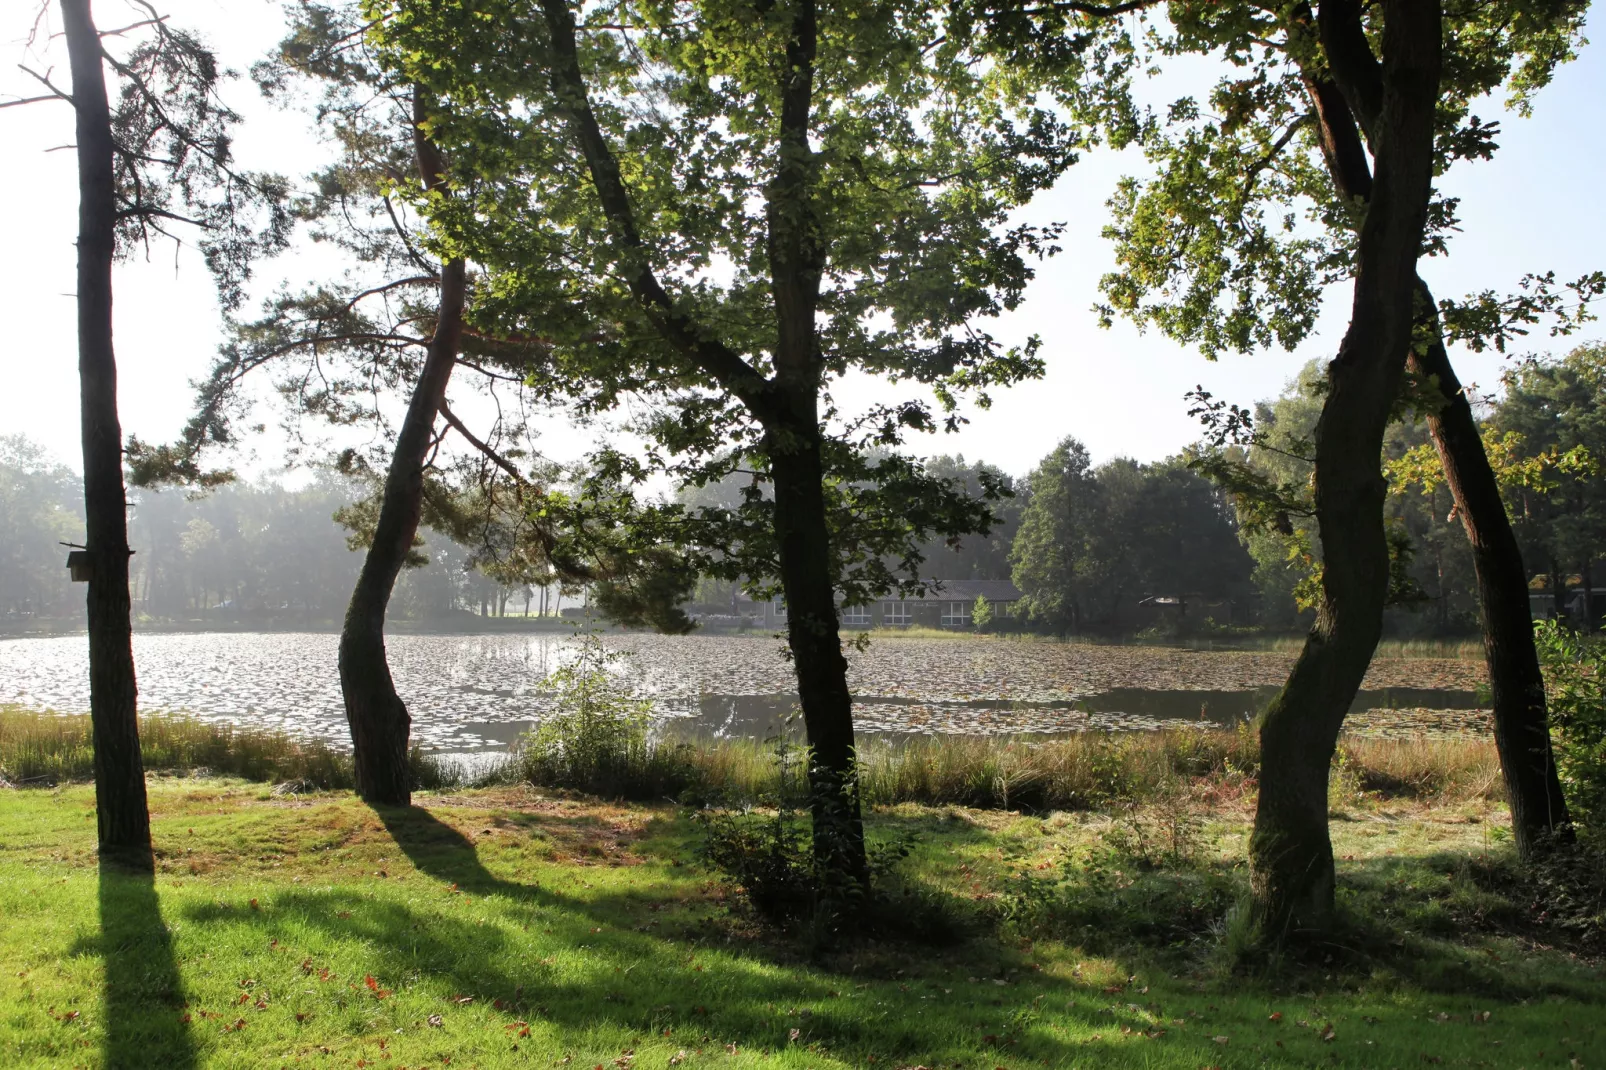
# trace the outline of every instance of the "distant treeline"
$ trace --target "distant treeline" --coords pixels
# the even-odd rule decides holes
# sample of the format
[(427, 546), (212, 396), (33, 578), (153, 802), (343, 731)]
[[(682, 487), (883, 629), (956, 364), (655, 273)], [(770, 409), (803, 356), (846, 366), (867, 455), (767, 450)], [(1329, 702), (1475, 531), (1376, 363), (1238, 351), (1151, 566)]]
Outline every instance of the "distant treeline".
[[(231, 483), (197, 498), (177, 489), (130, 493), (131, 588), (136, 619), (170, 622), (308, 624), (339, 622), (363, 560), (335, 515), (363, 498), (363, 486), (336, 476), (324, 475), (293, 491), (273, 482)], [(0, 627), (81, 623), (84, 609), (83, 587), (72, 584), (64, 565), (67, 549), (60, 543), (83, 541), (82, 492), (79, 478), (23, 438), (0, 438)], [(579, 605), (578, 591), (498, 583), (473, 567), (472, 552), (430, 532), (422, 550), (429, 563), (404, 573), (391, 606), (392, 617), (431, 620), (474, 615), (557, 614), (562, 606)]]
[[(1095, 467), (1079, 441), (1068, 437), (1022, 479), (962, 457), (933, 457), (926, 467), (980, 495), (985, 472), (1010, 489), (989, 532), (925, 546), (925, 578), (1012, 580), (1024, 595), (1008, 625), (1046, 632), (1099, 634), (1294, 631), (1307, 625), (1321, 550), (1309, 517), (1289, 516), (1272, 529), (1242, 530), (1233, 498), (1192, 467), (1192, 452), (1149, 465), (1120, 457)], [(342, 614), (361, 561), (336, 515), (365, 497), (361, 484), (322, 474), (296, 491), (268, 482), (233, 484), (196, 498), (178, 490), (135, 492), (131, 507), (134, 612), (151, 621), (333, 622)], [(1504, 393), (1484, 406), (1485, 444), (1500, 476), (1530, 574), (1535, 613), (1598, 622), (1606, 608), (1600, 550), (1606, 543), (1606, 348), (1586, 345), (1561, 360), (1520, 362), (1504, 378)], [(1405, 411), (1389, 432), (1385, 472), (1391, 484), (1388, 512), (1401, 574), (1386, 626), (1401, 637), (1470, 635), (1478, 631), (1471, 556), (1420, 415)], [(24, 439), (0, 438), (0, 622), (77, 621), (83, 596), (68, 580), (61, 543), (81, 539), (81, 489), (77, 477)], [(502, 581), (484, 554), (431, 532), (423, 552), (429, 563), (405, 572), (391, 607), (393, 617), (418, 619), (559, 613), (559, 588)], [(1265, 477), (1296, 486), (1310, 475), (1304, 453), (1321, 406), (1317, 368), (1311, 364), (1281, 396), (1255, 407), (1260, 439), (1238, 455)], [(716, 505), (740, 492), (736, 482), (681, 495), (688, 506)], [(729, 591), (705, 582), (699, 601), (724, 601)], [(581, 593), (563, 592), (572, 607)]]

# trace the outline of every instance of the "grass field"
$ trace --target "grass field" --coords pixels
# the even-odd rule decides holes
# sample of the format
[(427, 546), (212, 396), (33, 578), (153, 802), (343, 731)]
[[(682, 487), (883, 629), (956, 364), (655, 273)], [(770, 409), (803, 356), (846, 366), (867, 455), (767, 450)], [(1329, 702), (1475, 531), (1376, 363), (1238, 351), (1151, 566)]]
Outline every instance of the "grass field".
[(1348, 935), (1311, 959), (1234, 974), (1220, 917), (1241, 889), (1245, 798), (1032, 817), (996, 811), (898, 806), (873, 813), (873, 834), (919, 836), (903, 875), (970, 935), (944, 946), (882, 942), (811, 955), (732, 911), (731, 891), (695, 862), (693, 824), (675, 808), (547, 798), (524, 786), (422, 796), (414, 810), (376, 813), (345, 793), (285, 795), (238, 781), (153, 778), (150, 788), (159, 865), (154, 878), (97, 869), (91, 789), (0, 790), (0, 1063), (8, 1067), (359, 1067), (800, 1068), (1259, 1067), (1593, 1067), (1606, 1063), (1605, 983), (1594, 961), (1555, 948), (1505, 881), (1503, 811), (1475, 793), (1454, 802), (1364, 801), (1338, 809), (1334, 827)]

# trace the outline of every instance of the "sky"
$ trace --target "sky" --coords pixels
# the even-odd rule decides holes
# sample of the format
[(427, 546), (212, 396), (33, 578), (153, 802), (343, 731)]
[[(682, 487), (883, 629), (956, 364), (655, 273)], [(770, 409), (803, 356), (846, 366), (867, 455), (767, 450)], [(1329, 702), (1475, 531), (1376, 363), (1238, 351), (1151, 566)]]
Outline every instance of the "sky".
[[(1120, 177), (1142, 167), (1136, 156), (1093, 151), (1021, 214), (1026, 221), (1066, 223), (1061, 254), (1040, 266), (1021, 306), (990, 327), (1007, 344), (1040, 335), (1048, 371), (1042, 379), (996, 393), (990, 411), (969, 410), (970, 422), (959, 434), (924, 437), (910, 445), (920, 454), (959, 453), (1023, 474), (1068, 434), (1084, 442), (1096, 463), (1122, 455), (1149, 462), (1174, 454), (1199, 437), (1182, 395), (1197, 385), (1240, 405), (1277, 394), (1306, 361), (1334, 354), (1348, 318), (1347, 286), (1328, 293), (1316, 332), (1294, 353), (1272, 350), (1208, 361), (1193, 350), (1120, 322), (1104, 331), (1092, 311), (1099, 277), (1114, 266), (1111, 247), (1099, 234), (1106, 220), (1105, 202)], [(1441, 191), (1461, 198), (1462, 229), (1448, 257), (1424, 261), (1422, 274), (1441, 298), (1490, 289), (1506, 292), (1527, 272), (1553, 270), (1565, 280), (1606, 266), (1606, 111), (1606, 50), (1589, 44), (1537, 98), (1534, 117), (1524, 120), (1490, 101), (1478, 111), (1503, 123), (1494, 161), (1460, 165), (1440, 182)], [(0, 133), (9, 161), (0, 174), (0, 313), (7, 332), (5, 384), (12, 393), (0, 434), (26, 434), (74, 469), (79, 463), (73, 288), (76, 188), (70, 107), (52, 102), (0, 110)], [(115, 278), (115, 324), (123, 430), (149, 441), (172, 440), (188, 415), (192, 381), (207, 368), (221, 338), (221, 320), (208, 275), (193, 253), (158, 245), (148, 255), (119, 266)], [(173, 0), (163, 6), (178, 25), (199, 30), (228, 66), (243, 72), (279, 38), (280, 4), (263, 0)], [(245, 79), (226, 87), (225, 96), (247, 119), (236, 137), (240, 165), (302, 174), (322, 158), (301, 115), (268, 107)], [(59, 38), (24, 44), (38, 9), (36, 0), (13, 0), (0, 6), (0, 98), (35, 95), (40, 86), (16, 66), (26, 64), (67, 84), (65, 45)], [(1454, 351), (1461, 378), (1493, 390), (1508, 358)], [(574, 459), (598, 433), (553, 425), (543, 435), (542, 448), (556, 460)], [(261, 267), (255, 290), (263, 295), (283, 280), (304, 281), (317, 264), (291, 255)], [(1563, 352), (1582, 338), (1606, 337), (1606, 325), (1592, 324), (1572, 340), (1530, 335), (1525, 351)], [(245, 472), (269, 470), (278, 459), (278, 443), (264, 439), (240, 465)], [(872, 384), (845, 383), (836, 395), (850, 409), (885, 394)], [(100, 0), (95, 9), (102, 27), (134, 21), (121, 0)]]

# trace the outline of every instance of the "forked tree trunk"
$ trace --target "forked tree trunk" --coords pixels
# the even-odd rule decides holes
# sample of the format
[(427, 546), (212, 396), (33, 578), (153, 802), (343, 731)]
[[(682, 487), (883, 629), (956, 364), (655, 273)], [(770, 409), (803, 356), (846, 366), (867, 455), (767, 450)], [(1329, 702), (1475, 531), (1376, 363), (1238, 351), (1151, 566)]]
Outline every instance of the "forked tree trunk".
[(839, 633), (823, 487), (823, 466), (817, 429), (790, 437), (787, 447), (774, 444), (769, 448), (775, 492), (774, 519), (787, 612), (787, 628), (810, 751), (809, 781), (815, 862), (822, 872), (847, 878), (867, 890), (869, 879), (861, 811), (851, 699)]
[[(1491, 689), (1496, 738), (1520, 853), (1526, 858), (1547, 837), (1571, 837), (1567, 810), (1554, 766), (1549, 736), (1545, 692), (1533, 639), (1525, 567), (1471, 409), (1447, 355), (1432, 293), (1418, 275), (1414, 280), (1419, 327), (1429, 335), (1427, 345), (1414, 345), (1410, 360), (1413, 373), (1425, 382), (1436, 383), (1441, 405), (1429, 415), (1429, 430), (1471, 546)], [(1338, 193), (1346, 205), (1365, 205), (1372, 193), (1372, 180), (1357, 125), (1372, 133), (1380, 117), (1381, 83), (1377, 66), (1357, 19), (1340, 17), (1341, 0), (1330, 0), (1322, 14), (1325, 52), (1336, 59), (1331, 70), (1350, 79), (1343, 89), (1319, 71), (1307, 70), (1305, 78), (1319, 119), (1323, 152)]]
[(676, 307), (653, 273), (617, 163), (591, 109), (577, 51), (574, 18), (566, 0), (541, 0), (552, 46), (552, 89), (567, 113), (615, 241), (626, 253), (617, 261), (637, 298), (664, 338), (713, 380), (737, 396), (762, 425), (775, 489), (775, 533), (779, 548), (782, 586), (788, 603), (788, 630), (811, 751), (810, 779), (816, 861), (829, 876), (868, 889), (868, 871), (860, 816), (850, 699), (837, 625), (833, 568), (824, 495), (824, 463), (818, 409), (823, 367), (815, 323), (824, 260), (814, 204), (817, 169), (809, 140), (817, 31), (813, 0), (796, 3), (779, 85), (781, 142), (776, 174), (766, 190), (771, 288), (776, 310), (775, 376), (769, 380)]
[[(384, 624), (389, 601), (416, 534), (422, 511), (424, 467), (434, 425), (459, 349), (466, 289), (466, 265), (458, 258), (443, 265), (440, 278), (438, 318), (422, 369), (397, 438), (373, 538), (348, 607), (339, 644), (339, 672), (346, 714), (352, 737), (358, 795), (370, 803), (405, 806), (410, 803), (411, 784), (408, 763), (410, 716), (390, 677), (384, 638)], [(422, 92), (414, 90), (415, 147), (422, 180), (430, 190), (445, 187), (444, 166), (439, 153), (418, 127), (426, 116)]]
[[(1551, 839), (1572, 840), (1570, 817), (1556, 769), (1549, 732), (1546, 693), (1535, 646), (1527, 576), (1520, 549), (1468, 401), (1437, 333), (1437, 317), (1433, 342), (1424, 352), (1412, 352), (1412, 370), (1419, 378), (1436, 383), (1443, 404), (1428, 416), (1429, 429), (1472, 550), (1492, 698), (1495, 740), (1500, 758), (1515, 839), (1521, 857), (1529, 858)], [(1418, 280), (1423, 311), (1430, 313), (1435, 306), (1428, 288)]]
[(1389, 556), (1382, 518), (1386, 487), (1380, 468), (1382, 442), (1392, 403), (1397, 396), (1412, 338), (1417, 258), (1431, 191), (1434, 107), (1437, 96), (1441, 46), (1439, 6), (1410, 0), (1385, 0), (1384, 87), (1372, 195), (1360, 230), (1351, 322), (1328, 375), (1329, 391), (1316, 429), (1315, 502), (1323, 549), (1322, 599), (1317, 619), (1285, 687), (1261, 722), (1262, 772), (1250, 853), (1253, 909), (1265, 935), (1276, 939), (1292, 930), (1323, 930), (1331, 924), (1334, 910), (1334, 868), (1327, 819), (1328, 775), (1339, 731), (1376, 648), (1388, 586)]
[(138, 734), (136, 681), (131, 639), (128, 538), (112, 317), (112, 271), (117, 210), (113, 169), (113, 144), (99, 36), (87, 0), (61, 0), (71, 68), (80, 192), (77, 280), (81, 422), (87, 547), (92, 569), (87, 592), (87, 619), (98, 842), (101, 853), (138, 865), (151, 865), (150, 826)]

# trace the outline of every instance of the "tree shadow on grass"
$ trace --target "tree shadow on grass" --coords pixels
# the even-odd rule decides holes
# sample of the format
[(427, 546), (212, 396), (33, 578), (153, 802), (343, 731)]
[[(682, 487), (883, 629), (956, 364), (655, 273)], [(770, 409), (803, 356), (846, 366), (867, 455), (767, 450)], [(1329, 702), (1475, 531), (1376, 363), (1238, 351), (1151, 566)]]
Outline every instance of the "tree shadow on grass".
[[(420, 872), (457, 889), (440, 900), (398, 901), (339, 890), (287, 890), (259, 911), (241, 912), (209, 905), (192, 908), (189, 917), (200, 924), (250, 924), (288, 945), (309, 928), (343, 944), (361, 947), (381, 985), (412, 975), (441, 990), (442, 1043), (460, 1029), (489, 1028), (499, 1034), (505, 1023), (480, 1018), (492, 1008), (504, 1018), (547, 1022), (568, 1043), (584, 1044), (600, 1025), (616, 1026), (637, 1036), (684, 1035), (688, 1046), (778, 1050), (811, 1043), (855, 1065), (893, 1057), (898, 1065), (974, 1059), (973, 1038), (949, 1032), (935, 1039), (929, 1018), (937, 994), (956, 990), (887, 982), (876, 995), (874, 1014), (852, 978), (796, 963), (782, 970), (753, 944), (729, 944), (715, 932), (676, 936), (629, 924), (637, 908), (656, 896), (649, 887), (585, 897), (497, 876), (480, 860), (470, 838), (422, 808), (375, 810), (400, 849)], [(1010, 1037), (1008, 1000), (990, 985), (971, 994), (989, 997), (966, 1005), (977, 1035), (996, 1032), (1011, 1054), (1064, 1066), (1072, 1056), (1104, 1064), (1098, 1045), (1075, 1045), (1041, 1028), (1020, 1027)], [(558, 948), (555, 958), (539, 958), (521, 945), (521, 929), (548, 951)], [(504, 925), (483, 925), (484, 912), (501, 914)], [(1095, 1025), (1092, 1007), (1070, 1015)], [(1101, 1014), (1096, 1024), (1109, 1028), (1122, 1023)]]
[(105, 1039), (102, 1065), (108, 1070), (158, 1066), (168, 1070), (185, 1070), (196, 1065), (196, 1053), (184, 1016), (185, 1000), (171, 935), (162, 917), (151, 869), (103, 860), (99, 875), (99, 906), (105, 977), (104, 994)]

